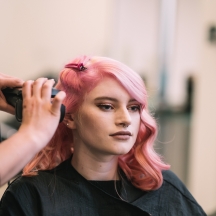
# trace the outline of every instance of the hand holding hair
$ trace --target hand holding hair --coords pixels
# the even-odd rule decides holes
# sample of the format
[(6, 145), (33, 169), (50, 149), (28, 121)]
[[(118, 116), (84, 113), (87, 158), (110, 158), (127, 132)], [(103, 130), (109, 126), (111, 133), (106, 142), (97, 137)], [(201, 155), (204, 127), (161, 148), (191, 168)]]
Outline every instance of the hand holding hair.
[(59, 92), (53, 99), (51, 104), (51, 90), (53, 86), (55, 81), (53, 79), (49, 80), (46, 78), (40, 78), (35, 81), (29, 81), (25, 82), (22, 89), (23, 99), (23, 118), (22, 123), (20, 129), (21, 132), (24, 131), (37, 141), (39, 138), (40, 142), (38, 151), (46, 145), (43, 143), (47, 143), (53, 135), (59, 123), (60, 113), (60, 107), (64, 98), (65, 98), (65, 94), (63, 91)]
[(60, 113), (60, 107), (62, 102), (65, 97), (65, 93), (63, 91), (59, 92), (51, 102), (51, 89), (54, 84), (54, 80), (49, 80), (46, 78), (40, 78), (35, 81), (26, 81), (23, 85), (22, 92), (23, 90), (23, 118), (22, 123), (17, 133), (12, 136), (0, 144), (0, 186), (9, 180), (19, 172), (42, 148), (44, 148), (49, 141), (52, 137), (59, 123)]

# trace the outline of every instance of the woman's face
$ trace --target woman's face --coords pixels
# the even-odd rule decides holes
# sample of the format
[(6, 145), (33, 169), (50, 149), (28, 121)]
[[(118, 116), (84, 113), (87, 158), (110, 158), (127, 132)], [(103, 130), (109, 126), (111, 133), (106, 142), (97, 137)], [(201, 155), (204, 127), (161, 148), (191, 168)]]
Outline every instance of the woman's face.
[(74, 154), (78, 148), (79, 149), (95, 156), (116, 155), (120, 155), (125, 154), (130, 151), (136, 140), (140, 124), (140, 104), (133, 98), (127, 92), (118, 82), (111, 78), (105, 77), (97, 86), (86, 95), (85, 99), (80, 108), (79, 113), (71, 115), (72, 120), (69, 124), (73, 130), (74, 144)]

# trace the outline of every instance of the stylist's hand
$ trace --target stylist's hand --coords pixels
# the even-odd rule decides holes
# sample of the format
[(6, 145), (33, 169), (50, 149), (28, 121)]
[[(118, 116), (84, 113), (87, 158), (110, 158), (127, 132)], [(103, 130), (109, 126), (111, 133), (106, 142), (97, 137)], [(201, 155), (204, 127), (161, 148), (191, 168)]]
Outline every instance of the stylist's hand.
[(55, 81), (53, 79), (49, 80), (46, 78), (40, 78), (35, 81), (26, 81), (23, 85), (22, 91), (23, 99), (23, 112), (22, 123), (19, 130), (20, 132), (24, 131), (26, 134), (26, 136), (31, 136), (31, 139), (33, 139), (37, 145), (39, 149), (43, 148), (49, 141), (53, 135), (56, 130), (59, 123), (60, 117), (60, 109), (62, 102), (66, 95), (63, 91), (59, 92), (53, 99), (51, 104), (51, 91)]
[(7, 87), (12, 87), (10, 88), (17, 87), (21, 87), (23, 83), (24, 82), (20, 79), (15, 77), (10, 76), (0, 73), (0, 110), (3, 111), (13, 114), (14, 114), (14, 108), (6, 102), (5, 98), (1, 90), (2, 89), (6, 88)]

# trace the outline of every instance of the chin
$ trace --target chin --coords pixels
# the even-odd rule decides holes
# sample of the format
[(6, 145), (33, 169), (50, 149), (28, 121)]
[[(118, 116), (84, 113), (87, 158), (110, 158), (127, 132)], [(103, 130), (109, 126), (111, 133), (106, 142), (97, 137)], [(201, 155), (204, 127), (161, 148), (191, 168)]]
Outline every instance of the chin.
[(114, 155), (120, 155), (118, 156), (123, 155), (124, 155), (128, 153), (131, 149), (132, 148), (128, 149), (124, 149), (126, 148), (122, 149), (118, 149), (117, 151), (113, 152)]
[(119, 155), (124, 155), (126, 154), (132, 149), (133, 145), (134, 144), (129, 145), (128, 143), (118, 143), (114, 145), (110, 148), (106, 150), (108, 151), (105, 151), (108, 153), (109, 151), (109, 154), (118, 156)]

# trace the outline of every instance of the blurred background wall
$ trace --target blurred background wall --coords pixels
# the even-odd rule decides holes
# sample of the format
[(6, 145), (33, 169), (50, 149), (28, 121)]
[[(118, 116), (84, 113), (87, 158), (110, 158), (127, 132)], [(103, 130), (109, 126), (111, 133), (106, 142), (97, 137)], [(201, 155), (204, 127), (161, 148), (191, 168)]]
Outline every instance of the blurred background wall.
[[(12, 0), (6, 1), (0, 0), (0, 72), (19, 77), (25, 80), (32, 79), (42, 76), (57, 77), (59, 72), (68, 61), (81, 54), (107, 56), (122, 61), (138, 72), (144, 78), (149, 94), (149, 108), (158, 122), (159, 132), (156, 142), (156, 150), (163, 155), (165, 161), (171, 164), (171, 168), (186, 185), (200, 204), (209, 215), (216, 211), (216, 134), (215, 130), (216, 126), (216, 102), (214, 94), (216, 90), (216, 0), (135, 0), (82, 0), (78, 1), (72, 0), (36, 0)], [(14, 118), (1, 112), (1, 126), (6, 138), (20, 126), (12, 124)], [(0, 198), (3, 192), (6, 186), (0, 189)]]

